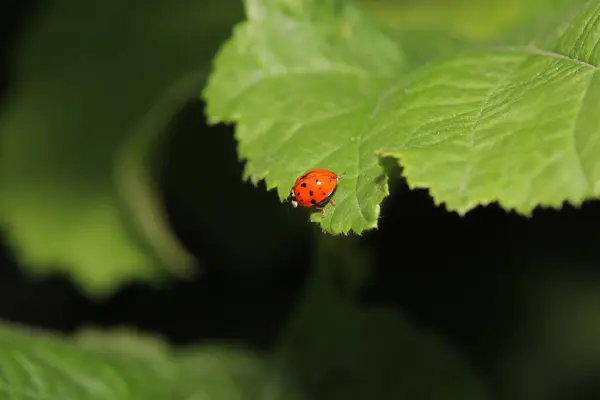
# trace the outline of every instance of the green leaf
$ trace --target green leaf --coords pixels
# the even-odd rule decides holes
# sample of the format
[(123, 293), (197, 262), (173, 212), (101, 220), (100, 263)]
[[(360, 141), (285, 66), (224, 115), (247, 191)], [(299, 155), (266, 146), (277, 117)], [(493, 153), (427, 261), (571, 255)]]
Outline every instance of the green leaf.
[(537, 205), (560, 206), (565, 200), (577, 204), (600, 193), (600, 120), (596, 117), (600, 91), (598, 73), (598, 2), (590, 2), (551, 45), (504, 48), (469, 52), (432, 64), (407, 76), (402, 72), (403, 58), (399, 47), (358, 10), (347, 3), (298, 1), (291, 12), (283, 1), (247, 1), (248, 21), (237, 27), (233, 38), (222, 48), (205, 94), (209, 104), (208, 113), (213, 121), (236, 121), (240, 157), (247, 159), (246, 174), (256, 180), (266, 178), (267, 188), (276, 188), (283, 200), (297, 175), (315, 166), (346, 174), (335, 196), (337, 207), (327, 207), (324, 219), (316, 213), (311, 217), (332, 233), (360, 232), (376, 227), (380, 203), (389, 191), (376, 155), (399, 158), (410, 186), (428, 188), (436, 201), (462, 214), (476, 206), (496, 201), (506, 208), (528, 213)]
[[(387, 0), (360, 0), (360, 4), (376, 16), (378, 20), (408, 36), (409, 42), (414, 42), (411, 33), (427, 31), (437, 32), (437, 41), (447, 41), (447, 36), (461, 39), (469, 43), (486, 44), (511, 42), (519, 37), (527, 41), (538, 34), (546, 31), (560, 20), (564, 21), (565, 15), (578, 4), (583, 5), (586, 0), (481, 0), (476, 2), (469, 0), (431, 0), (427, 2), (408, 0), (403, 1)], [(423, 53), (430, 47), (429, 41), (425, 43), (421, 42)]]
[[(0, 397), (9, 399), (72, 400), (82, 399), (103, 400), (163, 399), (184, 400), (195, 398), (206, 398), (227, 400), (237, 398), (260, 399), (254, 396), (243, 397), (260, 390), (267, 370), (265, 364), (253, 354), (233, 347), (215, 345), (186, 349), (180, 353), (165, 350), (151, 351), (144, 340), (131, 333), (126, 341), (124, 334), (96, 333), (97, 337), (104, 336), (104, 340), (79, 340), (78, 343), (45, 334), (35, 334), (6, 325), (0, 328)], [(129, 343), (129, 350), (113, 345), (115, 340), (121, 344)], [(135, 344), (137, 339), (143, 342), (141, 347)]]
[(532, 38), (545, 37), (549, 29), (564, 21), (577, 4), (584, 4), (587, 0), (485, 0), (474, 2), (470, 0), (433, 0), (429, 1), (361, 0), (360, 4), (380, 21), (394, 30), (405, 49), (408, 62), (410, 66), (421, 66), (425, 63), (476, 46), (499, 44), (504, 45), (531, 42)]
[(16, 58), (14, 84), (0, 120), (0, 218), (22, 264), (35, 273), (66, 272), (90, 294), (103, 297), (125, 282), (140, 279), (154, 281), (171, 274), (185, 276), (192, 272), (193, 259), (171, 233), (157, 185), (161, 146), (160, 136), (171, 118), (202, 86), (210, 59), (217, 48), (220, 39), (241, 16), (233, 1), (225, 12), (221, 3), (211, 2), (153, 0), (142, 5), (115, 0), (96, 3), (92, 9), (75, 0), (55, 0), (41, 7), (28, 26)]
[(361, 0), (361, 4), (381, 21), (394, 28), (410, 30), (421, 30), (425, 29), (440, 30), (476, 42), (484, 41), (503, 35), (522, 19), (529, 9), (538, 9), (543, 8), (543, 4), (536, 0), (525, 2), (521, 0), (481, 0), (476, 2), (469, 0), (432, 0), (425, 3), (420, 1), (370, 0)]
[(597, 73), (599, 57), (596, 44), (600, 35), (600, 30), (596, 22), (600, 16), (599, 2), (588, 4), (552, 45), (502, 49), (464, 54), (439, 63), (420, 72), (393, 97), (373, 129), (386, 137), (394, 138), (377, 153), (399, 158), (410, 186), (429, 188), (437, 203), (446, 203), (447, 207), (462, 214), (476, 206), (497, 201), (504, 207), (528, 214), (538, 205), (559, 207), (565, 200), (577, 205), (600, 194), (600, 122), (597, 105), (600, 100), (600, 77)]
[(387, 193), (387, 187), (381, 176), (382, 172), (372, 150), (362, 144), (367, 122), (373, 112), (373, 101), (389, 84), (389, 80), (402, 69), (403, 55), (397, 44), (359, 10), (343, 1), (320, 1), (290, 2), (274, 1), (246, 1), (249, 21), (237, 27), (233, 39), (226, 44), (217, 58), (214, 72), (205, 91), (208, 102), (207, 114), (211, 121), (238, 121), (236, 135), (239, 142), (239, 156), (247, 160), (245, 175), (256, 181), (266, 177), (267, 189), (277, 187), (280, 198), (285, 198), (296, 177), (308, 169), (320, 167), (347, 174), (336, 194), (337, 208), (328, 211), (323, 226), (332, 232), (362, 231), (376, 226), (380, 203)]
[(96, 348), (104, 350), (109, 349), (123, 353), (130, 353), (137, 356), (160, 357), (167, 355), (170, 350), (165, 339), (157, 335), (142, 335), (137, 330), (127, 326), (120, 326), (107, 330), (99, 327), (87, 326), (77, 330), (75, 337), (76, 342), (89, 348)]
[(412, 399), (417, 400), (450, 399), (481, 400), (488, 399), (487, 390), (458, 352), (434, 334), (414, 326), (398, 312), (388, 309), (359, 307), (358, 299), (361, 287), (368, 278), (368, 271), (372, 268), (370, 256), (351, 238), (334, 238), (323, 236), (319, 242), (318, 261), (309, 280), (307, 289), (303, 299), (286, 329), (276, 354), (279, 370), (294, 376), (307, 399), (315, 400), (336, 398), (349, 400), (386, 399)]

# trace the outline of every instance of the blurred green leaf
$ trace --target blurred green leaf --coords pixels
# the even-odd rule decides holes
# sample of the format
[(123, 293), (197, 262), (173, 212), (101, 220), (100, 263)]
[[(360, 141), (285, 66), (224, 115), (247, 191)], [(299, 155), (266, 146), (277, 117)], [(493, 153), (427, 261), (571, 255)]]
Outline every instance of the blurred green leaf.
[(402, 0), (361, 0), (360, 3), (380, 21), (391, 28), (405, 49), (407, 62), (410, 66), (421, 66), (425, 63), (466, 49), (494, 44), (502, 45), (530, 43), (533, 38), (543, 38), (559, 23), (563, 22), (577, 4), (584, 4), (586, 0), (485, 0), (481, 1), (463, 0), (434, 0), (424, 1)]
[[(145, 399), (221, 399), (226, 400), (243, 398), (261, 399), (252, 394), (261, 390), (267, 369), (264, 363), (252, 353), (231, 347), (212, 345), (195, 349), (189, 348), (180, 354), (164, 351), (151, 351), (147, 345), (144, 351), (126, 351), (121, 347), (112, 345), (111, 341), (122, 342), (125, 335), (96, 332), (95, 337), (105, 336), (102, 340), (80, 340), (78, 344), (45, 334), (28, 332), (6, 324), (0, 328), (0, 397), (10, 399), (103, 399), (110, 400)], [(131, 333), (127, 341), (135, 349), (139, 349), (135, 342), (141, 340)]]
[(447, 344), (431, 333), (416, 328), (397, 312), (379, 308), (368, 308), (357, 305), (361, 287), (368, 279), (368, 272), (371, 266), (370, 258), (353, 238), (330, 238), (326, 236), (320, 241), (318, 259), (303, 300), (284, 333), (276, 355), (276, 361), (280, 371), (295, 376), (299, 386), (303, 388), (305, 399), (326, 399), (363, 400), (372, 399), (412, 399), (416, 400), (451, 399), (488, 399), (487, 390), (460, 355)]
[(78, 330), (75, 336), (75, 342), (88, 348), (97, 348), (103, 350), (108, 349), (123, 353), (130, 353), (139, 357), (144, 356), (161, 358), (166, 356), (170, 350), (164, 338), (156, 335), (142, 334), (135, 329), (127, 326), (121, 326), (109, 329), (103, 329), (100, 327), (87, 326)]
[(568, 25), (572, 19), (589, 0), (532, 0), (530, 1), (522, 1), (522, 17), (520, 22), (514, 26), (501, 37), (502, 43), (518, 44), (528, 42), (540, 42), (548, 37), (548, 32), (555, 30), (557, 26), (564, 25)]
[(504, 207), (526, 214), (539, 205), (559, 207), (565, 200), (576, 204), (600, 194), (600, 131), (595, 105), (600, 101), (600, 82), (598, 78), (597, 25), (589, 23), (599, 16), (598, 2), (590, 2), (572, 21), (559, 39), (550, 44), (472, 51), (432, 64), (406, 77), (402, 75), (403, 57), (398, 45), (359, 10), (344, 2), (294, 1), (295, 9), (287, 1), (247, 0), (248, 21), (238, 26), (233, 38), (221, 49), (206, 92), (209, 117), (214, 121), (236, 121), (240, 156), (248, 160), (246, 174), (256, 180), (265, 178), (268, 188), (276, 188), (283, 200), (297, 175), (315, 166), (346, 174), (335, 197), (337, 207), (327, 207), (325, 218), (316, 213), (311, 217), (331, 233), (359, 232), (376, 227), (381, 202), (389, 190), (376, 154), (399, 159), (410, 187), (428, 188), (436, 201), (462, 214), (479, 205), (497, 201)]
[(72, 0), (56, 0), (42, 5), (25, 29), (14, 67), (16, 79), (0, 122), (0, 218), (23, 264), (34, 272), (43, 273), (59, 270), (69, 273), (86, 291), (97, 296), (105, 295), (124, 282), (136, 279), (154, 280), (167, 274), (186, 275), (191, 272), (192, 259), (171, 234), (156, 186), (161, 147), (160, 136), (172, 116), (200, 90), (207, 67), (220, 41), (242, 14), (238, 2), (199, 2), (190, 0), (174, 3), (163, 0), (124, 2), (115, 0), (86, 4)]
[[(442, 31), (475, 42), (486, 41), (503, 35), (521, 21), (525, 13), (531, 6), (532, 1), (514, 0), (431, 0), (427, 1), (395, 0), (361, 0), (360, 3), (377, 17), (377, 19), (394, 28), (406, 31), (419, 30), (429, 30)], [(543, 6), (539, 5), (538, 9)]]
[(493, 43), (505, 43), (508, 37), (515, 40), (519, 37), (528, 40), (535, 35), (546, 31), (562, 18), (578, 4), (584, 4), (586, 0), (432, 0), (425, 1), (404, 0), (360, 0), (361, 4), (381, 21), (395, 30), (409, 35), (414, 32), (432, 31), (438, 32), (439, 40), (444, 40), (448, 35), (472, 44)]

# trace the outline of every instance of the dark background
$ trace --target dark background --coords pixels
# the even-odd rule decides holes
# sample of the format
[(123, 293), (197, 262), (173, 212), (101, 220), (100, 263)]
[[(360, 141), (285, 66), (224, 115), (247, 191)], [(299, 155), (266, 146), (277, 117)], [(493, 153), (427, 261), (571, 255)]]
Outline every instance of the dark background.
[[(256, 188), (241, 181), (242, 165), (237, 162), (232, 126), (207, 127), (202, 116), (203, 103), (192, 100), (173, 122), (162, 185), (166, 205), (175, 231), (185, 245), (203, 264), (205, 272), (192, 281), (173, 281), (159, 288), (136, 284), (126, 286), (100, 305), (89, 300), (64, 276), (33, 278), (23, 273), (4, 240), (0, 249), (0, 318), (68, 333), (89, 324), (102, 326), (133, 325), (145, 331), (161, 333), (175, 344), (186, 344), (210, 338), (226, 339), (233, 338), (264, 349), (271, 346), (301, 295), (314, 255), (314, 237), (319, 228), (306, 222), (306, 215), (279, 202), (274, 192), (267, 192), (262, 184)], [(407, 314), (413, 322), (443, 335), (462, 351), (479, 372), (501, 391), (502, 380), (499, 376), (499, 363), (505, 350), (519, 339), (527, 316), (524, 310), (537, 278), (551, 274), (559, 276), (597, 280), (600, 205), (593, 201), (577, 210), (569, 206), (560, 211), (537, 210), (531, 219), (503, 211), (495, 205), (476, 209), (463, 218), (436, 205), (424, 190), (409, 191), (403, 184), (395, 184), (383, 205), (379, 229), (365, 234), (361, 240), (374, 256), (375, 271), (361, 298), (365, 304), (390, 306)], [(182, 199), (188, 188), (183, 189), (175, 177), (184, 177), (190, 187), (202, 186), (209, 179), (235, 194), (218, 199), (226, 207), (244, 213), (261, 212), (257, 207), (277, 210), (279, 229), (269, 229), (257, 224), (245, 230), (262, 237), (256, 247), (211, 234), (210, 227), (199, 226)], [(3, 98), (11, 86), (11, 53), (15, 48), (20, 30), (34, 4), (31, 0), (0, 5), (0, 87)], [(556, 398), (584, 398), (582, 393), (590, 393), (594, 373), (578, 382), (568, 380), (556, 394)], [(222, 224), (235, 230), (238, 222), (232, 216), (224, 213)], [(272, 239), (285, 243), (272, 254), (266, 244)], [(184, 149), (210, 148), (210, 154), (185, 153)], [(214, 159), (219, 159), (223, 168), (211, 168)]]

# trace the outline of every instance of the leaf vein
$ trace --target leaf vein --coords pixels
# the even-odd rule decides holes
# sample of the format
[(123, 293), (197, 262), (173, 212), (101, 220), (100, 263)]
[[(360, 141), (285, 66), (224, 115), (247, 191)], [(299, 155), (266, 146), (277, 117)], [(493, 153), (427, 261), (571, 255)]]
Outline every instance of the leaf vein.
[(582, 60), (563, 54), (553, 51), (546, 50), (539, 48), (534, 45), (529, 45), (523, 49), (532, 54), (553, 58), (560, 59), (577, 63), (586, 67), (596, 70), (600, 69), (600, 67)]

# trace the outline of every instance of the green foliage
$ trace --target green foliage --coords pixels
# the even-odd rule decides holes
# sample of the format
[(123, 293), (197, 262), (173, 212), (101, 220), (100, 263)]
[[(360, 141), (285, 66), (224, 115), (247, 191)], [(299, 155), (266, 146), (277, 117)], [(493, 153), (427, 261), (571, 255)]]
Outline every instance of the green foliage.
[[(425, 5), (421, 1), (371, 0), (361, 0), (360, 4), (367, 10), (376, 16), (379, 21), (401, 32), (407, 38), (418, 32), (437, 32), (438, 37), (427, 40), (428, 47), (433, 42), (445, 40), (444, 36), (451, 36), (459, 38), (468, 43), (484, 44), (492, 42), (503, 43), (514, 41), (526, 42), (538, 34), (542, 34), (558, 22), (562, 20), (579, 4), (583, 4), (586, 0), (507, 0), (503, 1), (493, 0), (472, 1), (468, 0), (431, 0)], [(436, 48), (432, 53), (440, 55)], [(419, 41), (421, 45), (425, 42)]]
[(387, 185), (371, 148), (362, 144), (368, 141), (369, 122), (372, 118), (374, 102), (389, 83), (402, 69), (404, 57), (397, 43), (363, 13), (347, 2), (303, 2), (304, 6), (293, 9), (285, 2), (263, 2), (247, 2), (248, 21), (237, 27), (232, 40), (225, 45), (216, 60), (216, 66), (205, 93), (208, 103), (208, 117), (215, 121), (237, 121), (236, 136), (239, 142), (239, 155), (247, 161), (245, 174), (255, 181), (266, 177), (267, 188), (277, 188), (281, 198), (285, 198), (296, 177), (308, 169), (319, 167), (346, 174), (336, 193), (337, 208), (328, 210), (322, 226), (330, 232), (347, 232), (352, 228), (358, 232), (375, 227), (379, 214), (379, 204), (387, 194)]
[[(470, 41), (483, 42), (504, 35), (506, 31), (513, 29), (521, 20), (529, 9), (541, 8), (538, 0), (532, 0), (525, 2), (518, 0), (508, 0), (504, 1), (490, 0), (473, 1), (469, 0), (434, 0), (425, 6), (419, 1), (373, 0), (362, 0), (361, 4), (367, 10), (371, 12), (381, 21), (389, 26), (408, 31), (437, 30), (442, 30)], [(530, 17), (527, 23), (531, 23)]]
[[(243, 397), (259, 388), (266, 366), (258, 357), (245, 351), (223, 346), (206, 346), (200, 349), (187, 349), (186, 354), (180, 355), (169, 350), (145, 345), (149, 341), (132, 333), (104, 334), (103, 340), (90, 340), (90, 333), (77, 343), (39, 333), (26, 332), (21, 328), (3, 326), (0, 330), (0, 396), (4, 399), (112, 399), (116, 400), (143, 399), (180, 399), (205, 398), (226, 400)], [(116, 345), (125, 341), (129, 347), (127, 352)]]
[(431, 334), (414, 329), (408, 321), (391, 310), (361, 308), (355, 299), (368, 276), (369, 256), (358, 245), (346, 252), (346, 243), (332, 238), (322, 243), (317, 256), (316, 271), (309, 283), (304, 298), (284, 332), (278, 345), (271, 356), (261, 357), (240, 348), (221, 345), (205, 345), (195, 348), (170, 349), (160, 338), (140, 336), (135, 330), (122, 328), (106, 332), (93, 329), (82, 330), (71, 341), (6, 325), (0, 329), (0, 391), (6, 398), (59, 399), (128, 399), (151, 398), (187, 399), (191, 398), (230, 399), (244, 398), (255, 399), (275, 398), (285, 400), (322, 399), (391, 399), (405, 396), (417, 400), (436, 399), (440, 397), (482, 400), (487, 399), (486, 389), (455, 351)]
[(347, 173), (336, 197), (337, 207), (327, 209), (326, 217), (314, 216), (331, 233), (361, 232), (376, 226), (381, 202), (389, 190), (376, 155), (397, 157), (411, 187), (428, 188), (435, 200), (462, 214), (478, 205), (499, 202), (503, 207), (527, 214), (538, 205), (559, 207), (565, 200), (577, 205), (600, 194), (599, 129), (596, 106), (599, 99), (597, 38), (600, 31), (594, 22), (600, 14), (597, 1), (588, 3), (556, 39), (519, 47), (472, 50), (407, 73), (400, 45), (355, 7), (343, 2), (303, 2), (304, 7), (292, 9), (287, 1), (247, 1), (248, 21), (238, 27), (233, 38), (222, 48), (205, 94), (209, 104), (208, 112), (213, 121), (236, 121), (240, 156), (247, 159), (246, 174), (256, 180), (266, 178), (267, 188), (277, 188), (282, 199), (298, 174), (315, 166)]
[[(125, 282), (133, 280), (155, 280), (170, 274), (189, 276), (192, 259), (172, 235), (164, 214), (161, 195), (156, 186), (161, 146), (160, 136), (170, 119), (201, 86), (211, 57), (218, 44), (218, 38), (226, 35), (230, 25), (240, 17), (233, 3), (227, 14), (219, 12), (221, 4), (193, 1), (173, 2), (156, 0), (139, 5), (116, 0), (84, 5), (77, 1), (54, 1), (46, 5), (28, 25), (14, 66), (15, 80), (0, 121), (0, 219), (23, 264), (35, 272), (66, 271), (90, 294), (103, 297)], [(205, 23), (199, 24), (194, 16), (203, 16)]]
[[(528, 215), (537, 205), (559, 207), (566, 201), (577, 205), (600, 194), (599, 43), (600, 2), (492, 0), (362, 1), (364, 8), (346, 0), (245, 0), (246, 18), (220, 50), (204, 93), (210, 123), (236, 123), (237, 158), (246, 162), (241, 176), (230, 136), (203, 126), (197, 98), (219, 46), (242, 15), (241, 4), (187, 0), (178, 3), (156, 0), (140, 4), (112, 0), (91, 4), (70, 0), (54, 0), (45, 5), (26, 27), (13, 66), (15, 80), (0, 118), (0, 221), (23, 267), (35, 273), (65, 272), (89, 295), (99, 299), (130, 281), (158, 282), (170, 276), (191, 276), (193, 259), (173, 233), (165, 214), (164, 191), (175, 197), (193, 227), (190, 236), (220, 255), (218, 262), (249, 275), (297, 246), (295, 238), (307, 238), (303, 213), (283, 206), (257, 183), (262, 180), (284, 200), (296, 176), (315, 166), (346, 174), (335, 196), (336, 206), (310, 216), (330, 233), (360, 233), (378, 226), (380, 205), (400, 176), (389, 174), (398, 165), (411, 188), (427, 188), (436, 202), (462, 214), (477, 206), (494, 202)], [(317, 251), (307, 289), (274, 348), (261, 356), (232, 346), (202, 345), (174, 350), (161, 338), (145, 338), (132, 331), (83, 331), (69, 339), (32, 332), (6, 324), (0, 325), (0, 397), (12, 399), (270, 399), (293, 400), (398, 398), (486, 400), (490, 397), (485, 383), (446, 339), (433, 334), (396, 310), (360, 305), (359, 294), (376, 263), (355, 238), (334, 238), (319, 234), (315, 240)], [(597, 287), (555, 285), (538, 308), (548, 312), (531, 321), (529, 341), (511, 355), (529, 370), (512, 369), (505, 377), (512, 383), (527, 379), (536, 399), (558, 390), (560, 378), (578, 375), (600, 363)], [(400, 267), (417, 268), (397, 251)]]

